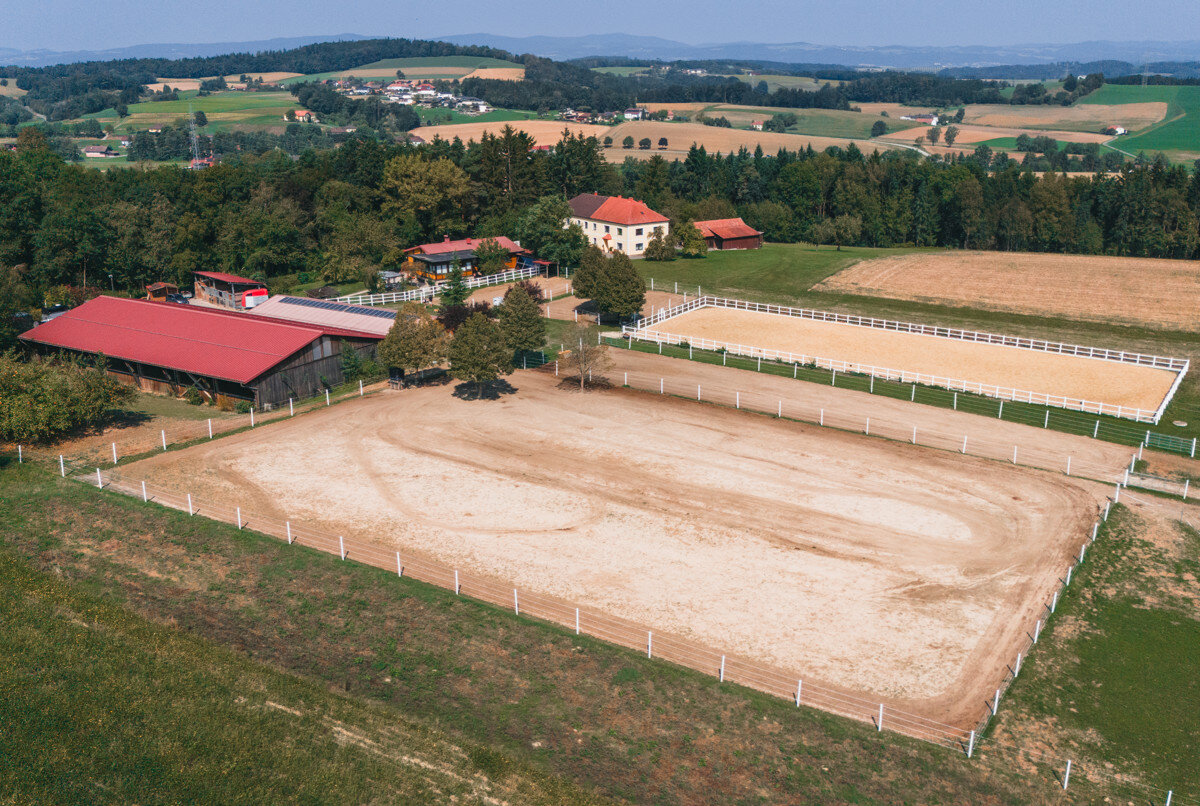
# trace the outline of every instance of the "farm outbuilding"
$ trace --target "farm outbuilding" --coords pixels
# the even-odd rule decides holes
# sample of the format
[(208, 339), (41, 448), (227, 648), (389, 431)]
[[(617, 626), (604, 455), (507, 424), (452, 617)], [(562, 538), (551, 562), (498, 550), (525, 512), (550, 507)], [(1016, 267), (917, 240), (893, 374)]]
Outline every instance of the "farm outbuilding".
[(355, 349), (365, 356), (371, 354), (381, 338), (379, 334), (322, 325), (301, 325), (210, 308), (101, 296), (21, 335), (21, 340), (41, 354), (61, 353), (105, 359), (109, 373), (145, 391), (179, 395), (193, 386), (207, 399), (220, 403), (250, 402), (262, 408), (313, 395), (344, 380), (342, 349)]
[(227, 308), (242, 310), (252, 307), (267, 298), (268, 292), (266, 284), (253, 279), (220, 272), (194, 271), (194, 298), (199, 301)]
[(694, 221), (694, 226), (698, 229), (708, 245), (708, 249), (725, 250), (754, 249), (762, 248), (764, 234), (752, 228), (740, 218)]

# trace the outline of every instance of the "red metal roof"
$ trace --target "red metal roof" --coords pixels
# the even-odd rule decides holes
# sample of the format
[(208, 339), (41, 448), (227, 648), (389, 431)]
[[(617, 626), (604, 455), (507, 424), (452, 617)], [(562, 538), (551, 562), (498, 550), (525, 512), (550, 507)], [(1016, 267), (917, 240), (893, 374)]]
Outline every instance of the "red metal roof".
[[(413, 251), (428, 255), (434, 255), (458, 251), (475, 251), (486, 239), (467, 238), (458, 240), (445, 240), (441, 242), (426, 244), (411, 248), (405, 251)], [(527, 251), (505, 236), (499, 236), (489, 239), (495, 241), (502, 247), (506, 249), (512, 254), (518, 254)]]
[(738, 218), (698, 221), (694, 223), (704, 237), (717, 237), (724, 239), (754, 237), (764, 234), (748, 226), (740, 217)]
[(574, 216), (609, 223), (630, 226), (668, 222), (668, 217), (654, 211), (641, 201), (617, 196), (602, 196), (595, 194), (582, 194), (568, 201)]
[(253, 279), (220, 272), (193, 271), (193, 275), (228, 283), (247, 284), (251, 284), (261, 286), (265, 288), (266, 284)]
[(186, 305), (100, 296), (20, 335), (22, 340), (89, 353), (101, 353), (107, 356), (247, 384), (318, 339), (326, 329), (293, 325), (238, 313)]

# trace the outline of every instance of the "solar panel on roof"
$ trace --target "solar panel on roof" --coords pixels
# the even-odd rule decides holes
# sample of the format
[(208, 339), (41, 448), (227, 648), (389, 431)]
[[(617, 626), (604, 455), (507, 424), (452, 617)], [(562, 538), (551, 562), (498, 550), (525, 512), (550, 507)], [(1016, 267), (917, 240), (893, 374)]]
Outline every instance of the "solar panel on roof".
[(391, 310), (370, 308), (314, 299), (289, 297), (282, 297), (280, 303), (296, 305), (340, 312), (358, 314), (386, 319), (395, 319), (397, 313)]

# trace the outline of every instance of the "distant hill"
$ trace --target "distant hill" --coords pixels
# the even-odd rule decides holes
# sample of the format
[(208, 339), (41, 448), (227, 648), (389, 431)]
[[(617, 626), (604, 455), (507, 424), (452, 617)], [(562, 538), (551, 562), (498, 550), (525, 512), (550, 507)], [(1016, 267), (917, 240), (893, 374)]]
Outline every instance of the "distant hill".
[(1034, 65), (1112, 60), (1138, 65), (1148, 62), (1200, 61), (1200, 41), (1160, 42), (1156, 41), (1128, 42), (1099, 41), (1067, 44), (1022, 44), (1006, 46), (870, 46), (858, 47), (821, 45), (801, 42), (776, 44), (745, 42), (717, 43), (694, 45), (661, 38), (614, 33), (568, 37), (539, 36), (511, 37), (478, 33), (439, 37), (440, 41), (463, 45), (485, 45), (517, 53), (529, 53), (554, 59), (565, 60), (594, 56), (605, 56), (652, 60), (761, 60), (786, 63), (835, 64), (846, 66), (927, 70), (958, 67), (987, 67), (999, 65)]
[(251, 53), (286, 50), (320, 42), (335, 41), (358, 41), (370, 38), (357, 34), (338, 34), (313, 36), (278, 38), (254, 41), (195, 44), (170, 43), (137, 45), (128, 47), (93, 51), (54, 51), (42, 49), (26, 51), (0, 47), (0, 65), (15, 65), (23, 67), (38, 67), (59, 64), (127, 59), (156, 58), (176, 59), (217, 56), (233, 53)]

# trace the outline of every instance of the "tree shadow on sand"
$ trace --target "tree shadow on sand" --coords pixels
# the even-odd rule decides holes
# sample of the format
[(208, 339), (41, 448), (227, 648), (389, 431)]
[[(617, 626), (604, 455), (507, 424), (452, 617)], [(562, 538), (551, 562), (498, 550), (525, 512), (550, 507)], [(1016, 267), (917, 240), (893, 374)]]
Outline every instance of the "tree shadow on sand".
[(458, 384), (452, 393), (454, 397), (464, 400), (497, 400), (503, 395), (509, 395), (517, 393), (517, 388), (513, 386), (505, 379), (496, 379), (498, 380), (483, 383), (482, 386), (473, 382), (463, 382)]

